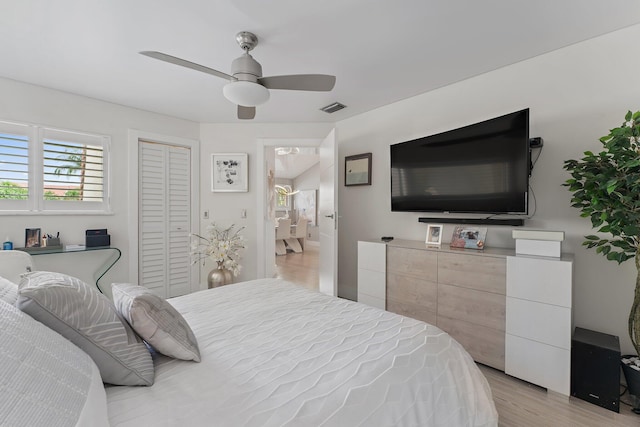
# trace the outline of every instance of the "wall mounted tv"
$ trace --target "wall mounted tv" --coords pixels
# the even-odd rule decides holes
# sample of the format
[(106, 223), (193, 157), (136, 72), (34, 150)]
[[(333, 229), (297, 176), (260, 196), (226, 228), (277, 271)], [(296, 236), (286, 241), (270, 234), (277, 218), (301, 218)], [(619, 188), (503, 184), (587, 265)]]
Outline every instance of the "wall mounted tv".
[(529, 108), (513, 113), (456, 129), (390, 146), (391, 170), (391, 209), (395, 211), (502, 214), (527, 214), (528, 186), (530, 167), (529, 128)]

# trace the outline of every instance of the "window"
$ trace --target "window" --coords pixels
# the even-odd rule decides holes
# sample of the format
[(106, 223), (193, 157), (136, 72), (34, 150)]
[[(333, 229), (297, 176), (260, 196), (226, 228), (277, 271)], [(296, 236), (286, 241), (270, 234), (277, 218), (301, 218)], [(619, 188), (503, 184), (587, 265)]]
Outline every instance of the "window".
[(108, 167), (109, 137), (82, 133), (37, 126), (0, 122), (0, 212), (25, 211), (62, 213), (67, 210), (72, 213), (80, 211), (101, 212), (109, 212), (109, 198), (107, 173)]

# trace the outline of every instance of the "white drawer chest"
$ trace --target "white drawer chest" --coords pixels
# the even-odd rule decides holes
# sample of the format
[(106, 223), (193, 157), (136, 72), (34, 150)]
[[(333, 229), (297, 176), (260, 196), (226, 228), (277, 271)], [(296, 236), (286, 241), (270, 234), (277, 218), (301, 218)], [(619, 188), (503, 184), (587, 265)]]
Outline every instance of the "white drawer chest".
[(556, 258), (517, 256), (512, 249), (487, 248), (483, 251), (432, 247), (428, 247), (424, 242), (407, 240), (394, 240), (387, 243), (358, 241), (358, 300), (366, 304), (431, 323), (448, 333), (464, 346), (476, 361), (504, 371), (509, 374), (549, 389), (568, 395), (570, 380), (570, 349), (572, 329), (572, 257)]
[(571, 340), (573, 328), (572, 309), (572, 279), (573, 261), (571, 257), (566, 255), (560, 258), (539, 257), (518, 255), (507, 257), (506, 333), (505, 346), (505, 372), (511, 375), (566, 395), (570, 394), (570, 382)]

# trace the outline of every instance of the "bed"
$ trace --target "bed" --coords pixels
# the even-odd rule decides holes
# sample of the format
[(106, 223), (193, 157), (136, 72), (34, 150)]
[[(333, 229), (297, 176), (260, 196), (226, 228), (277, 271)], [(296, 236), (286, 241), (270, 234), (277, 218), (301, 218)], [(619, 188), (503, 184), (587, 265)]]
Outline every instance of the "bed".
[(493, 426), (497, 425), (497, 414), (487, 381), (466, 351), (446, 333), (426, 323), (349, 301), (310, 291), (277, 279), (261, 279), (199, 292), (171, 299), (170, 303), (184, 316), (196, 335), (202, 356), (200, 363), (178, 360), (159, 355), (155, 360), (155, 385), (147, 387), (107, 386), (106, 391), (111, 426), (189, 426), (208, 425), (231, 426)]
[[(113, 302), (79, 279), (53, 272), (29, 272), (22, 275), (19, 286), (0, 276), (0, 396), (0, 425), (25, 426), (270, 426), (497, 426), (498, 417), (488, 383), (467, 352), (445, 332), (426, 323), (350, 301), (327, 296), (278, 279), (260, 279), (193, 293), (165, 301), (145, 288), (129, 284), (112, 284)], [(146, 325), (130, 318), (121, 296), (127, 293), (142, 295), (141, 301), (156, 300), (161, 308), (155, 330), (145, 330)], [(150, 309), (143, 305), (131, 311), (148, 314)], [(165, 349), (164, 338), (175, 340)], [(113, 384), (144, 384), (148, 386), (108, 385)]]

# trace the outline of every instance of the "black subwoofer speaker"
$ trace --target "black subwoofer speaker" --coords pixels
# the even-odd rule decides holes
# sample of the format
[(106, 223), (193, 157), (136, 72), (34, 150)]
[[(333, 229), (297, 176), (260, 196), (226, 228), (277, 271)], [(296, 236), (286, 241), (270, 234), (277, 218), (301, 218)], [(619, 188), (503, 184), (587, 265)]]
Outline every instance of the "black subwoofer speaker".
[(620, 352), (619, 337), (576, 327), (573, 334), (571, 354), (571, 395), (613, 411), (619, 412), (620, 373)]

